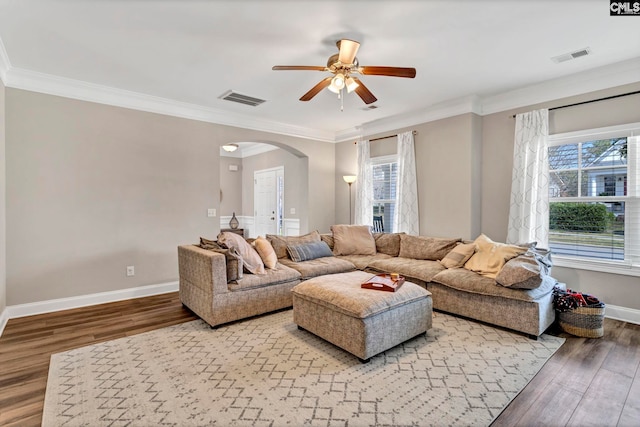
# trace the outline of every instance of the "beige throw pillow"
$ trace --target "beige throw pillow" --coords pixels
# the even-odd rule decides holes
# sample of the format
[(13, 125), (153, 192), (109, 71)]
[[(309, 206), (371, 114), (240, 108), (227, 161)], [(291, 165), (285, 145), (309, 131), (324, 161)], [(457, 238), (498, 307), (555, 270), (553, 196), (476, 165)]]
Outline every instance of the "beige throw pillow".
[(375, 240), (369, 226), (363, 225), (333, 225), (331, 228), (334, 240), (334, 247), (333, 251), (335, 255), (376, 255), (376, 245)]
[(476, 251), (472, 257), (464, 264), (464, 268), (490, 278), (496, 278), (496, 276), (508, 260), (526, 252), (528, 248), (494, 242), (484, 234), (480, 234), (474, 242), (476, 247)]
[(252, 274), (265, 274), (264, 264), (260, 256), (254, 248), (241, 236), (237, 234), (229, 232), (222, 232), (218, 237), (218, 243), (225, 245), (228, 249), (234, 248), (239, 253), (242, 258), (244, 268)]
[(399, 257), (423, 260), (442, 260), (462, 239), (439, 238), (423, 236), (416, 236), (405, 234), (400, 234), (400, 244)]
[(475, 251), (475, 243), (470, 243), (466, 244), (460, 243), (451, 250), (440, 262), (444, 267), (449, 268), (459, 268), (464, 266), (464, 265), (473, 255)]
[(263, 237), (258, 236), (253, 243), (254, 248), (255, 248), (263, 262), (266, 267), (270, 269), (275, 269), (278, 259), (272, 246), (270, 242)]

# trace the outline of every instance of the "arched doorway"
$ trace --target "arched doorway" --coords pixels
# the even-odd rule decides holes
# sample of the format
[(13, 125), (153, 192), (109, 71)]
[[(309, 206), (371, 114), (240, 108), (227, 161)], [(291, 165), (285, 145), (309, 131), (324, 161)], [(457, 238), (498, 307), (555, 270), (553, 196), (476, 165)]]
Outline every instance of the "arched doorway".
[[(220, 229), (229, 228), (229, 222), (234, 212), (246, 237), (256, 237), (275, 230), (274, 234), (295, 235), (307, 232), (308, 222), (308, 158), (302, 153), (286, 145), (269, 141), (235, 142), (239, 148), (231, 154), (220, 149), (220, 185), (221, 189), (220, 210)], [(264, 192), (270, 185), (272, 193), (268, 195), (255, 193), (257, 191)], [(273, 229), (265, 227), (265, 218), (275, 225)], [(258, 183), (258, 177), (264, 177), (262, 181)], [(274, 200), (270, 206), (266, 200)], [(262, 199), (267, 206), (260, 205)]]

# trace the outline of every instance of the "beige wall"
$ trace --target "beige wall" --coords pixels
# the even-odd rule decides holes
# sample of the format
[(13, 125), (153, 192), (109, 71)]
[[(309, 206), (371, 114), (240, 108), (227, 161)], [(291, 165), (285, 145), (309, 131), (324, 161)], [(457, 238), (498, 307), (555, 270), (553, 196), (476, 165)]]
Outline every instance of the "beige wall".
[[(220, 202), (220, 207), (218, 215), (223, 216), (231, 216), (235, 211), (236, 215), (242, 215), (242, 193), (243, 178), (242, 158), (225, 157), (220, 156), (220, 187), (222, 194), (222, 198)], [(233, 166), (237, 167), (237, 171), (230, 171), (228, 166)]]
[[(640, 90), (640, 83), (621, 87), (518, 109), (489, 115), (483, 117), (482, 222), (482, 231), (495, 240), (502, 241), (506, 238), (510, 197), (515, 121), (512, 116), (517, 113), (542, 108), (550, 108)], [(550, 111), (550, 134), (559, 133), (638, 122), (640, 122), (640, 95), (633, 95), (579, 106)], [(569, 287), (596, 295), (609, 304), (640, 310), (640, 288), (638, 288), (638, 277), (610, 274), (566, 268), (554, 267), (553, 274), (561, 281), (566, 282)]]
[[(386, 135), (412, 130), (418, 131), (414, 137), (417, 172), (420, 225), (420, 235), (449, 237), (475, 238), (480, 231), (480, 183), (478, 179), (481, 163), (481, 136), (482, 122), (480, 117), (474, 114), (466, 114), (406, 128), (389, 131)], [(336, 220), (344, 222), (348, 221), (349, 209), (348, 186), (342, 180), (342, 175), (353, 174), (357, 171), (356, 157), (358, 152), (352, 141), (338, 144), (336, 151)], [(397, 138), (387, 138), (371, 142), (371, 157), (396, 153)], [(371, 139), (384, 135), (369, 135)]]
[[(207, 208), (219, 208), (220, 172), (219, 146), (229, 142), (252, 141), (272, 142), (290, 147), (310, 159), (308, 193), (315, 196), (309, 200), (307, 226), (326, 231), (334, 221), (334, 145), (326, 143), (142, 112), (9, 88), (6, 93), (7, 275), (7, 304), (12, 305), (116, 290), (177, 280), (176, 247), (180, 244), (195, 242), (201, 236), (218, 235), (220, 218), (207, 218)], [(125, 277), (126, 265), (136, 266), (136, 277)]]
[(6, 193), (5, 154), (5, 86), (0, 79), (0, 316), (6, 307), (6, 217), (6, 202), (5, 197)]

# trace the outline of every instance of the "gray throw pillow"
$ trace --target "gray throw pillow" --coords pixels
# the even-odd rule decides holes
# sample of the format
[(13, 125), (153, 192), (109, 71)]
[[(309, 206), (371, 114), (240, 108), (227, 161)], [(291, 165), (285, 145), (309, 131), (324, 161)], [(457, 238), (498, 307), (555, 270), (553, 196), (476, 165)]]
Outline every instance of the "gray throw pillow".
[(295, 262), (299, 262), (316, 259), (317, 258), (333, 256), (333, 253), (325, 241), (321, 241), (319, 242), (313, 242), (290, 245), (287, 246), (287, 250), (290, 258)]
[(500, 285), (516, 289), (522, 289), (529, 290), (538, 288), (543, 282), (544, 277), (547, 276), (552, 265), (550, 251), (542, 249), (530, 249), (525, 253), (507, 261), (495, 278), (496, 282)]

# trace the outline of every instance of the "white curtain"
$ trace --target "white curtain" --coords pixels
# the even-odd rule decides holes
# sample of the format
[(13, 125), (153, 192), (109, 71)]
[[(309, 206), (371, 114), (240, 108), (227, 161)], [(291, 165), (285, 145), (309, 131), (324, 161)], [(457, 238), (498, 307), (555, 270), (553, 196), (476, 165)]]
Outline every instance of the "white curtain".
[(398, 143), (397, 148), (398, 158), (398, 162), (397, 202), (394, 214), (394, 228), (395, 232), (405, 232), (412, 235), (419, 235), (419, 222), (418, 199), (414, 143), (413, 132), (398, 133)]
[(372, 225), (373, 221), (373, 179), (370, 158), (370, 142), (367, 140), (357, 142), (357, 163), (358, 169), (356, 183), (355, 212), (354, 219), (354, 224), (367, 225)]
[(515, 244), (536, 241), (539, 247), (548, 248), (549, 203), (548, 198), (548, 109), (543, 109), (516, 115), (512, 184), (508, 228), (507, 243)]

